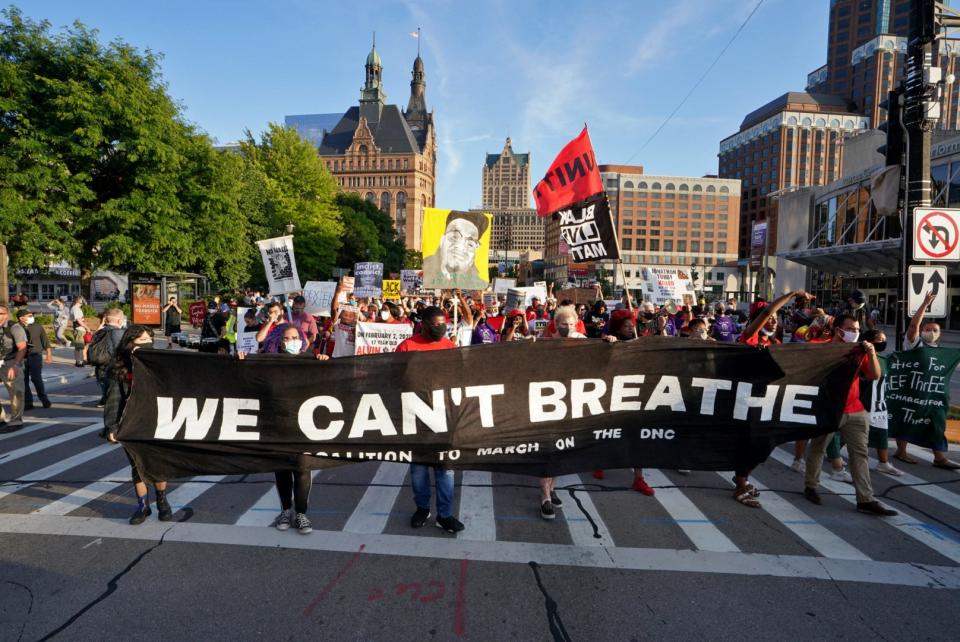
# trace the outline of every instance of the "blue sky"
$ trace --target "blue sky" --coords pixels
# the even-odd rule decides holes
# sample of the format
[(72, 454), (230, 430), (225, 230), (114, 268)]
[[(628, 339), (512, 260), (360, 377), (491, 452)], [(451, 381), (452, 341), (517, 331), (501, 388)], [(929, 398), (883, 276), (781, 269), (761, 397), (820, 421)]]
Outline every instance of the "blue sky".
[(267, 2), (213, 0), (134, 2), (127, 0), (36, 0), (17, 5), (31, 18), (48, 20), (57, 28), (77, 20), (100, 30), (103, 40), (118, 38), (163, 54), (162, 70), (171, 95), (183, 105), (186, 117), (221, 143), (239, 139), (247, 127), (256, 133), (287, 115), (343, 111), (357, 102), (373, 29), (384, 64), (383, 78), (389, 102), (406, 106), (417, 41), (407, 34), (422, 26), (428, 105), (435, 113), (439, 144), (437, 203), (439, 207), (464, 208), (479, 205), (482, 163), (486, 152), (500, 152), (506, 135), (512, 137), (515, 151), (532, 153), (534, 183), (560, 149), (587, 121), (600, 163), (640, 163), (648, 173), (698, 176), (716, 172), (718, 141), (736, 131), (745, 114), (787, 91), (803, 91), (807, 73), (825, 63), (829, 0), (766, 0), (728, 51), (671, 123), (641, 152), (641, 147), (679, 102), (755, 6), (758, 0), (488, 1), (430, 0), (327, 2), (312, 0), (275, 0)]

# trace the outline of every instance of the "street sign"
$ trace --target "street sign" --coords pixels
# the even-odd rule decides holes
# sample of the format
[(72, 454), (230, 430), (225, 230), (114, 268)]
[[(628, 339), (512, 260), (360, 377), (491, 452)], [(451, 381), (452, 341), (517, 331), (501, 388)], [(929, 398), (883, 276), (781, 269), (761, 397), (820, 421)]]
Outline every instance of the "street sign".
[(910, 317), (914, 316), (920, 307), (926, 294), (932, 292), (937, 295), (925, 316), (936, 318), (947, 317), (947, 296), (946, 292), (947, 280), (947, 266), (927, 266), (911, 265), (908, 269), (909, 288), (908, 305), (908, 313)]
[(915, 208), (913, 217), (914, 227), (913, 260), (928, 261), (960, 261), (960, 209), (930, 208)]

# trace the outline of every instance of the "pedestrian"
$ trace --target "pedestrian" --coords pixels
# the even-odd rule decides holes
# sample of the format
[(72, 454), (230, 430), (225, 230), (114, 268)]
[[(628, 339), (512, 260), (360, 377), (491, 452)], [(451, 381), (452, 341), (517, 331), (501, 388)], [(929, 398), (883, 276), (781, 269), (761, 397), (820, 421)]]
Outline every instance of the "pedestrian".
[[(869, 473), (868, 450), (869, 418), (860, 398), (860, 379), (878, 380), (882, 372), (873, 343), (865, 341), (851, 354), (859, 366), (847, 393), (847, 399), (838, 428), (847, 446), (853, 483), (856, 493), (858, 512), (879, 516), (892, 516), (898, 513), (882, 506), (874, 497)], [(815, 505), (823, 504), (818, 491), (822, 462), (825, 450), (833, 435), (829, 433), (812, 439), (806, 454), (806, 465), (804, 489), (804, 497)], [(846, 314), (842, 314), (835, 319), (833, 342), (855, 344), (860, 336), (860, 326), (856, 318)]]
[(94, 373), (101, 390), (101, 396), (96, 407), (105, 407), (109, 375), (109, 367), (113, 363), (117, 349), (121, 342), (126, 322), (125, 316), (122, 310), (117, 308), (112, 308), (105, 311), (101, 323), (88, 348), (88, 360), (95, 368)]
[[(464, 525), (452, 515), (454, 492), (454, 471), (444, 469), (437, 465), (411, 464), (410, 474), (416, 509), (411, 519), (411, 528), (421, 528), (431, 516), (430, 470), (433, 469), (434, 482), (437, 496), (436, 501), (437, 513), (436, 526), (449, 533), (456, 533), (464, 530)], [(452, 349), (457, 347), (447, 336), (447, 326), (443, 310), (434, 306), (424, 308), (421, 317), (420, 332), (398, 344), (397, 353)], [(523, 317), (522, 311), (518, 316), (522, 325)]]
[(53, 311), (55, 336), (57, 344), (61, 346), (66, 346), (70, 343), (66, 337), (65, 332), (69, 324), (69, 311), (64, 304), (63, 296), (52, 299), (46, 306)]
[[(878, 462), (876, 471), (893, 476), (902, 476), (904, 473), (889, 463), (888, 414), (885, 398), (886, 375), (884, 371), (886, 360), (881, 360), (881, 377), (874, 381), (861, 381), (861, 399), (867, 409), (870, 422), (868, 441), (868, 447), (876, 449)], [(875, 329), (864, 332), (863, 339), (873, 343), (878, 356), (887, 349), (887, 338), (883, 330)]]
[(92, 338), (92, 334), (90, 329), (84, 316), (83, 305), (86, 303), (84, 298), (78, 295), (74, 298), (73, 303), (70, 309), (70, 321), (72, 322), (73, 336), (73, 344), (75, 355), (75, 367), (83, 367), (86, 361), (87, 351), (86, 346)]
[[(134, 325), (126, 329), (122, 335), (113, 360), (110, 365), (104, 413), (104, 429), (101, 436), (116, 444), (120, 427), (120, 421), (133, 384), (133, 372), (132, 355), (137, 349), (153, 346), (153, 332), (148, 326)], [(131, 477), (134, 484), (137, 501), (136, 511), (128, 520), (131, 525), (140, 525), (152, 514), (146, 484), (142, 479), (135, 462), (125, 449), (131, 468)], [(167, 481), (155, 481), (154, 486), (158, 520), (167, 522), (172, 520), (173, 511), (166, 497)]]
[(598, 300), (594, 303), (592, 311), (587, 313), (584, 320), (587, 338), (601, 338), (604, 334), (606, 330), (606, 326), (610, 318), (606, 310), (606, 305), (603, 300)]
[(53, 350), (43, 326), (35, 324), (34, 314), (28, 309), (24, 307), (17, 312), (18, 320), (26, 332), (28, 344), (28, 351), (25, 362), (24, 381), (24, 410), (32, 410), (34, 406), (30, 385), (32, 381), (38, 397), (44, 408), (51, 408), (51, 403), (46, 393), (42, 377), (42, 370), (45, 354), (47, 364), (52, 364)]
[[(305, 535), (312, 532), (312, 524), (307, 516), (312, 480), (312, 473), (307, 467), (297, 466), (297, 468), (274, 471), (276, 486), (282, 510), (271, 525), (278, 530), (283, 531), (289, 530), (292, 526), (301, 534)], [(239, 360), (255, 359), (260, 354), (283, 354), (288, 356), (320, 360), (330, 359), (327, 355), (312, 350), (302, 329), (295, 323), (283, 323), (278, 328), (279, 342), (264, 348), (264, 352), (250, 355), (240, 352), (236, 353)]]
[[(926, 295), (923, 302), (909, 324), (904, 339), (904, 350), (911, 350), (919, 347), (940, 348), (941, 330), (940, 326), (936, 321), (924, 319), (925, 312), (935, 299), (937, 295), (932, 292)], [(948, 445), (945, 436), (938, 443), (928, 444), (916, 444), (932, 449), (934, 456), (933, 466), (949, 470), (955, 470), (960, 469), (960, 465), (947, 457)], [(894, 456), (899, 460), (909, 464), (917, 464), (917, 459), (907, 453), (907, 440), (897, 438), (897, 451)], [(940, 430), (942, 435), (945, 430)]]
[(168, 345), (172, 345), (173, 340), (172, 335), (177, 334), (181, 332), (182, 315), (182, 311), (178, 304), (176, 296), (170, 296), (167, 304), (162, 310), (164, 317), (164, 333), (168, 338)]
[(24, 366), (28, 351), (28, 339), (23, 326), (11, 320), (8, 306), (0, 303), (0, 378), (8, 393), (11, 412), (7, 413), (0, 405), (0, 433), (14, 432), (23, 428), (23, 419), (25, 388), (25, 379)]

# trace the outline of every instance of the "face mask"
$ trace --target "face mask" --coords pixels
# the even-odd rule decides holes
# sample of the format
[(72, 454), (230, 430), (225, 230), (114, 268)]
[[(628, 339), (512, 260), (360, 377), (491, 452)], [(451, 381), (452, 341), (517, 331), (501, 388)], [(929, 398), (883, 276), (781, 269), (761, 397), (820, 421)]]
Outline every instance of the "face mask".
[(928, 344), (934, 344), (938, 343), (940, 336), (940, 331), (925, 331), (921, 333), (922, 340)]
[(301, 351), (302, 343), (303, 342), (299, 339), (289, 341), (285, 342), (283, 347), (286, 352), (290, 354), (297, 354)]
[(390, 318), (390, 313), (387, 311), (382, 311), (380, 314), (381, 319), (384, 321), (388, 321)]
[(692, 335), (696, 338), (701, 339), (706, 339), (707, 337), (707, 332), (702, 329), (697, 331)]
[(842, 341), (849, 343), (855, 343), (859, 337), (859, 332), (855, 331), (850, 331), (842, 330)]
[(766, 337), (769, 337), (775, 334), (775, 331), (772, 331), (765, 328), (761, 328), (760, 332)]
[(154, 343), (152, 339), (151, 340), (144, 342), (135, 342), (134, 345), (134, 349), (146, 347), (147, 348), (152, 348)]
[(881, 353), (886, 350), (887, 346), (887, 342), (885, 341), (877, 341), (879, 342), (874, 342), (874, 344), (875, 348), (878, 353)]
[(568, 327), (564, 326), (558, 326), (557, 328), (558, 334), (562, 337), (568, 337), (570, 331)]
[(33, 317), (29, 317), (26, 321), (26, 325), (31, 325), (35, 323), (35, 318)]
[(432, 341), (438, 341), (446, 335), (447, 327), (445, 323), (437, 325), (426, 325), (428, 335)]

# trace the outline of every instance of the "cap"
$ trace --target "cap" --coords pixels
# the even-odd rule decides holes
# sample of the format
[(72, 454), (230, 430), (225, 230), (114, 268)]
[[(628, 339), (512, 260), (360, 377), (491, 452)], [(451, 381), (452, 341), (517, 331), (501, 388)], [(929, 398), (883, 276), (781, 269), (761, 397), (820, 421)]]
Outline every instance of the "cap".
[(28, 315), (32, 315), (33, 313), (28, 308), (24, 307), (23, 308), (19, 308), (16, 312), (16, 316), (17, 318), (21, 318)]
[(864, 303), (866, 299), (864, 293), (859, 290), (853, 290), (848, 297), (857, 303)]
[(455, 220), (462, 219), (474, 224), (478, 230), (478, 237), (482, 237), (486, 231), (489, 224), (487, 217), (484, 213), (478, 212), (451, 210), (446, 219), (446, 226)]

